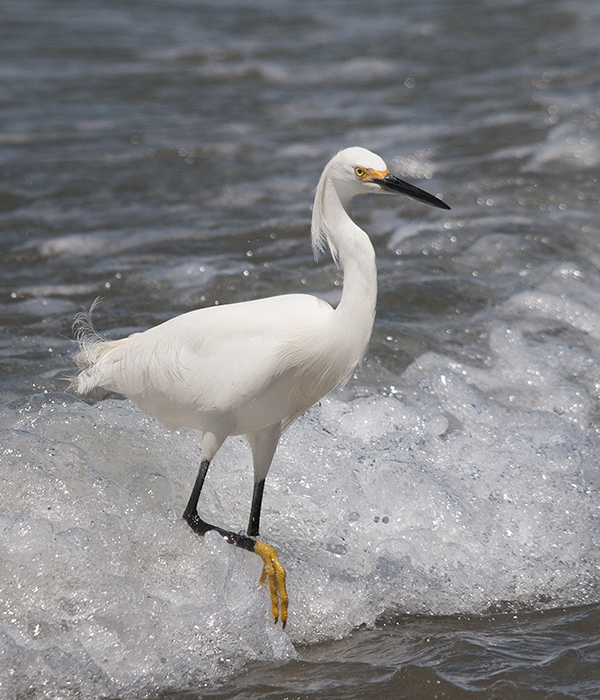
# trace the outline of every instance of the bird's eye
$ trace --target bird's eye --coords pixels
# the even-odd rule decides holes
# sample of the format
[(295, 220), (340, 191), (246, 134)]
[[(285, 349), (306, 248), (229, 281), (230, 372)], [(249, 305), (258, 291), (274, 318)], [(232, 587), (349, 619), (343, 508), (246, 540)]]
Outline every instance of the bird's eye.
[(367, 174), (365, 169), (357, 165), (354, 169), (355, 175), (361, 179), (363, 179), (366, 175)]

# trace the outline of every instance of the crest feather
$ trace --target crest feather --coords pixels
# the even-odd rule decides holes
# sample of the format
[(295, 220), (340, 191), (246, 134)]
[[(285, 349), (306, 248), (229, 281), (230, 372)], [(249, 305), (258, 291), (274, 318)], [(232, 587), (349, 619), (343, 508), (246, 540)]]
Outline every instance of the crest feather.
[(312, 215), (311, 230), (311, 243), (315, 259), (329, 247), (332, 256), (337, 265), (338, 259), (338, 252), (336, 247), (332, 240), (330, 227), (327, 225), (325, 217), (325, 203), (327, 186), (333, 186), (328, 182), (333, 163), (332, 159), (323, 171), (316, 189)]

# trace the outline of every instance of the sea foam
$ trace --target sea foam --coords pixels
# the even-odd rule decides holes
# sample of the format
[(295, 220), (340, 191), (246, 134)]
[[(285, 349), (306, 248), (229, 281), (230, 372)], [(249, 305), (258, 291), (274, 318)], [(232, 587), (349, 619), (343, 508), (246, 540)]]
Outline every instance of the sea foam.
[[(35, 395), (6, 404), (0, 408), (0, 645), (0, 689), (13, 695), (32, 687), (32, 697), (145, 693), (146, 689), (194, 686), (226, 676), (252, 659), (288, 659), (295, 655), (293, 643), (340, 638), (358, 626), (400, 614), (482, 613), (515, 608), (543, 608), (597, 601), (600, 562), (597, 404), (600, 374), (596, 336), (599, 319), (582, 284), (577, 303), (553, 293), (550, 287), (513, 295), (488, 323), (489, 361), (475, 367), (435, 352), (422, 355), (384, 392), (348, 401), (341, 392), (325, 399), (300, 418), (283, 437), (267, 481), (261, 535), (276, 547), (288, 572), (290, 616), (286, 631), (272, 624), (267, 593), (257, 584), (262, 563), (256, 556), (225, 544), (216, 532), (198, 539), (181, 518), (199, 463), (200, 436), (192, 431), (170, 432), (127, 401), (107, 400), (91, 405), (65, 394)], [(212, 463), (199, 508), (207, 520), (235, 530), (245, 529), (252, 487), (251, 453), (243, 437), (229, 438)], [(565, 327), (564, 334), (540, 332), (540, 328)], [(565, 341), (569, 332), (582, 343)]]

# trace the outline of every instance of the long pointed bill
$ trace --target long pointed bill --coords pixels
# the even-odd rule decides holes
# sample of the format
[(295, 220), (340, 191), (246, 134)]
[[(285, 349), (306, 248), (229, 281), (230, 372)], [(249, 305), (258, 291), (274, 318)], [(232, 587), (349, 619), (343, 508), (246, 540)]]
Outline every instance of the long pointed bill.
[(383, 178), (373, 178), (372, 182), (378, 184), (382, 189), (391, 193), (397, 193), (404, 194), (424, 203), (446, 210), (450, 210), (450, 207), (438, 198), (415, 186), (409, 183), (404, 181), (397, 177), (388, 173)]

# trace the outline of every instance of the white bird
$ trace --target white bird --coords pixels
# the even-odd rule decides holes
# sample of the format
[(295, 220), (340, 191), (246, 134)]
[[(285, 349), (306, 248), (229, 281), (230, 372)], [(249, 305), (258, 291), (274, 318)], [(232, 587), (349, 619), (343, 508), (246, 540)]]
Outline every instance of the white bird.
[[(91, 312), (79, 314), (73, 323), (80, 349), (74, 360), (81, 367), (75, 386), (82, 395), (99, 386), (124, 395), (172, 429), (182, 427), (199, 429), (203, 433), (200, 468), (183, 517), (198, 535), (214, 529), (231, 543), (260, 555), (264, 562), (261, 584), (268, 580), (275, 623), (280, 615), (284, 627), (287, 617), (286, 575), (273, 547), (257, 539), (264, 485), (280, 436), (295, 418), (332, 390), (347, 381), (364, 356), (373, 328), (377, 292), (375, 252), (368, 236), (349, 216), (350, 203), (355, 195), (372, 192), (402, 193), (428, 204), (444, 209), (450, 208), (438, 198), (390, 174), (382, 158), (363, 148), (353, 147), (341, 151), (326, 165), (317, 187), (312, 217), (312, 247), (316, 255), (327, 247), (344, 272), (342, 299), (335, 309), (321, 299), (307, 294), (291, 294), (194, 310), (171, 319), (144, 332), (118, 340), (109, 340), (98, 334), (91, 322)], [(209, 464), (228, 435), (246, 434), (251, 447), (254, 467), (254, 486), (247, 536), (221, 529), (202, 520), (196, 509)]]

